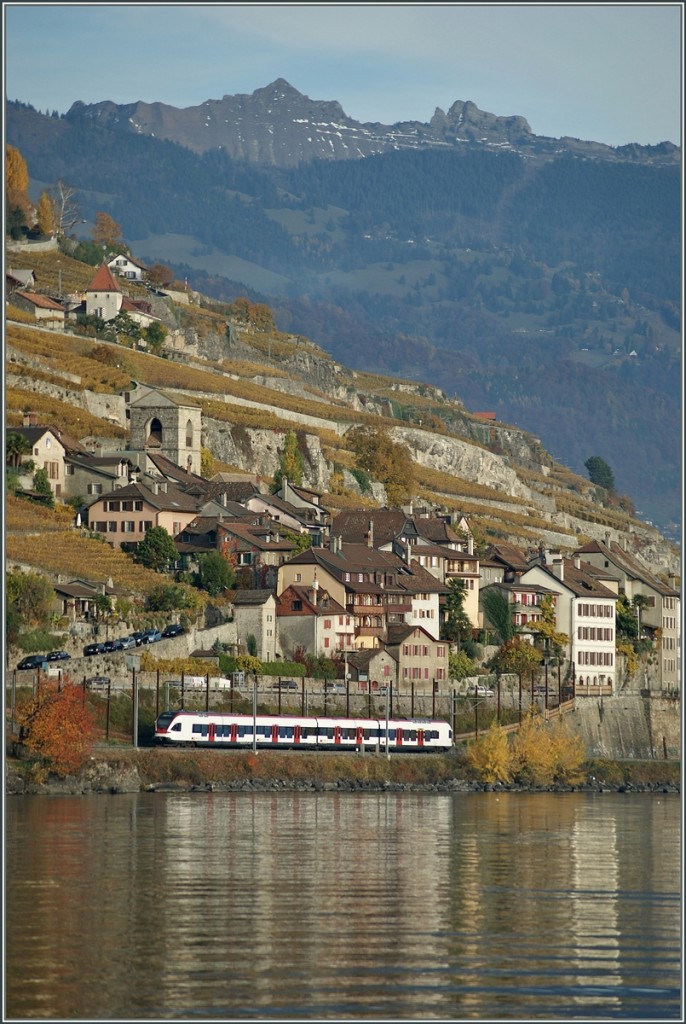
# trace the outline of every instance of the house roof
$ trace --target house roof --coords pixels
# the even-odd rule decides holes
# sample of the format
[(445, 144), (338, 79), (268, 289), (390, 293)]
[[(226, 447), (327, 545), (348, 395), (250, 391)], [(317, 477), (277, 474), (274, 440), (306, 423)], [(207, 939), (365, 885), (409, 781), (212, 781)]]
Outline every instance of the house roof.
[(129, 403), (130, 408), (147, 405), (153, 407), (156, 405), (171, 405), (175, 407), (184, 407), (199, 408), (199, 403), (186, 397), (178, 398), (166, 390), (146, 387), (144, 394), (137, 397), (133, 397)]
[(294, 546), (293, 542), (287, 539), (271, 539), (276, 535), (276, 531), (263, 526), (256, 526), (241, 522), (219, 522), (217, 528), (219, 533), (235, 537), (252, 547), (262, 551), (280, 551), (287, 552), (292, 550)]
[(119, 259), (124, 259), (133, 264), (142, 270), (146, 270), (149, 268), (138, 259), (129, 254), (121, 253), (116, 255), (110, 260), (108, 262), (108, 267), (115, 263)]
[(17, 290), (15, 294), (26, 300), (39, 308), (53, 310), (64, 314), (65, 310), (61, 304), (45, 295), (21, 290)]
[(235, 606), (259, 606), (267, 603), (270, 598), (276, 598), (273, 590), (260, 589), (258, 590), (246, 590), (230, 591), (228, 595), (231, 602)]
[(86, 292), (92, 291), (101, 292), (114, 292), (121, 293), (121, 289), (107, 264), (102, 264), (98, 269), (86, 289)]
[(397, 623), (388, 625), (386, 631), (386, 643), (391, 646), (398, 646), (419, 630), (424, 634), (431, 643), (437, 643), (436, 638), (432, 637), (424, 628), (416, 624), (405, 624)]
[(635, 558), (623, 549), (614, 546), (610, 546), (600, 541), (592, 541), (577, 549), (576, 553), (581, 556), (585, 554), (596, 553), (603, 555), (606, 560), (618, 567), (630, 577), (638, 580), (655, 590), (663, 596), (679, 596), (679, 592), (651, 573)]
[(487, 548), (485, 561), (492, 560), (497, 563), (499, 562), (516, 571), (526, 571), (529, 567), (524, 552), (515, 545), (504, 543), (491, 545)]
[[(528, 568), (540, 568), (550, 577), (551, 585), (550, 589), (554, 590), (553, 583), (567, 588), (577, 597), (583, 597), (608, 598), (617, 601), (617, 595), (614, 591), (602, 584), (596, 575), (591, 571), (592, 567), (583, 562), (577, 567), (573, 559), (563, 559), (563, 579), (561, 580), (554, 573), (551, 566), (536, 563)], [(493, 586), (503, 586), (503, 584), (493, 584)]]
[(61, 443), (58, 433), (55, 429), (49, 426), (18, 426), (16, 427), (8, 428), (10, 432), (19, 434), (26, 438), (32, 445), (39, 441), (45, 434), (49, 434)]
[(284, 597), (290, 593), (294, 594), (296, 598), (302, 602), (303, 607), (309, 610), (311, 614), (320, 616), (333, 615), (347, 615), (345, 608), (336, 601), (327, 593), (326, 604), (320, 603), (324, 588), (320, 588), (315, 592), (320, 600), (314, 602), (311, 598), (314, 588), (296, 584), (292, 584), (279, 596), (278, 601), (277, 614), (281, 616), (288, 616), (292, 609), (285, 604)]
[(96, 499), (91, 506), (99, 501), (112, 500), (142, 499), (146, 503), (159, 511), (175, 511), (198, 512), (198, 500), (190, 496), (172, 483), (168, 483), (166, 492), (161, 490), (156, 493), (149, 487), (139, 482), (133, 482), (124, 487), (118, 489)]

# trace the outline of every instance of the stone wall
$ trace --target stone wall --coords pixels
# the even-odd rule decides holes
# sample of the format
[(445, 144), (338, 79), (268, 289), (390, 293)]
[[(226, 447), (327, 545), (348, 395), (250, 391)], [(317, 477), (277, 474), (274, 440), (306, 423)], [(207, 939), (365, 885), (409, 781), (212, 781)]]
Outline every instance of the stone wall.
[(677, 701), (655, 698), (648, 699), (636, 696), (619, 696), (610, 698), (577, 700), (576, 709), (564, 716), (564, 722), (581, 737), (590, 756), (598, 758), (651, 760), (680, 757), (681, 742), (680, 706)]

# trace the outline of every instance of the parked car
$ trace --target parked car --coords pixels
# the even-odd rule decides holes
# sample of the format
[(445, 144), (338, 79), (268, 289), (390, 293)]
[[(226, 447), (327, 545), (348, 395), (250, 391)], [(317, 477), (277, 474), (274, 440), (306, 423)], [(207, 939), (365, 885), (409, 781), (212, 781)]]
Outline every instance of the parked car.
[(44, 654), (34, 654), (26, 657), (19, 662), (17, 666), (17, 670), (36, 669), (34, 668), (46, 669), (48, 665), (47, 656)]
[(89, 688), (100, 689), (107, 688), (110, 683), (110, 678), (104, 675), (96, 675), (85, 680), (86, 686)]
[(468, 695), (474, 696), (474, 690), (476, 690), (476, 696), (483, 697), (490, 697), (494, 696), (494, 692), (492, 689), (480, 684), (473, 688), (468, 689)]
[(325, 681), (324, 686), (324, 692), (329, 693), (333, 693), (346, 694), (346, 685), (341, 682), (329, 681)]
[(134, 636), (127, 636), (120, 639), (121, 649), (125, 649), (136, 648), (136, 641)]
[(71, 656), (65, 651), (52, 651), (47, 654), (47, 660), (50, 662), (54, 661), (69, 660)]
[(276, 691), (281, 690), (298, 690), (298, 685), (296, 681), (291, 679), (283, 679), (285, 680), (280, 680), (273, 684), (272, 690)]
[(144, 638), (146, 634), (146, 631), (136, 631), (129, 635), (133, 639), (136, 646), (141, 646), (145, 642)]
[(99, 642), (86, 645), (83, 649), (83, 656), (92, 656), (104, 653), (104, 643)]
[(185, 634), (185, 628), (180, 624), (170, 624), (165, 627), (162, 633), (162, 637), (165, 638), (177, 636)]
[(141, 642), (143, 644), (149, 644), (160, 641), (162, 638), (162, 633), (157, 629), (151, 629), (149, 630), (143, 631)]
[(103, 645), (103, 653), (109, 653), (121, 650), (123, 649), (121, 639), (107, 640)]

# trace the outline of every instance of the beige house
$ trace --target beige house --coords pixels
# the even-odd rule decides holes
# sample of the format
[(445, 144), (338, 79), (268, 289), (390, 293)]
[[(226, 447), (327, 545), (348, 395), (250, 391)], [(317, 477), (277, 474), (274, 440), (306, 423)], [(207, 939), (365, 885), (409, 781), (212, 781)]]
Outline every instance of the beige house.
[(33, 461), (35, 469), (45, 469), (54, 497), (60, 499), (64, 497), (65, 483), (65, 448), (59, 437), (59, 431), (49, 427), (36, 425), (9, 428), (10, 432), (19, 434), (26, 438), (31, 446), (31, 454), (26, 456)]
[(12, 303), (19, 308), (33, 314), (37, 322), (49, 328), (59, 330), (65, 327), (65, 308), (57, 301), (45, 295), (21, 290), (16, 290), (12, 296)]
[(316, 584), (310, 587), (294, 585), (287, 588), (278, 598), (276, 611), (277, 615), (279, 648), (284, 657), (290, 657), (298, 647), (317, 655), (330, 658), (335, 654), (355, 650), (353, 620), (344, 607), (333, 600), (324, 588)]
[(397, 689), (401, 692), (408, 692), (412, 687), (418, 692), (431, 693), (434, 687), (439, 688), (445, 685), (449, 677), (449, 646), (446, 642), (438, 641), (424, 629), (418, 626), (405, 626), (395, 625), (388, 628), (386, 641), (383, 645), (397, 663), (398, 669)]
[(117, 489), (95, 500), (88, 508), (88, 527), (99, 534), (113, 547), (119, 547), (123, 544), (138, 544), (144, 537), (147, 529), (157, 526), (164, 527), (172, 538), (180, 533), (182, 529), (195, 519), (198, 513), (198, 500), (167, 481), (161, 480), (143, 483), (135, 482)]

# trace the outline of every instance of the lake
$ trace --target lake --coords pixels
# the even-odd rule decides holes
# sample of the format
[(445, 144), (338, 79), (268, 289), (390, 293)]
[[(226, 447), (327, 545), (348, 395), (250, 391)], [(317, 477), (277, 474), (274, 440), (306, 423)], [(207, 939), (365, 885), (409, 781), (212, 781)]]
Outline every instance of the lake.
[(494, 1020), (681, 1019), (681, 802), (679, 796), (605, 793), (563, 794), (485, 793), (436, 794), (279, 792), (8, 797), (5, 806), (6, 1020), (405, 1019)]

